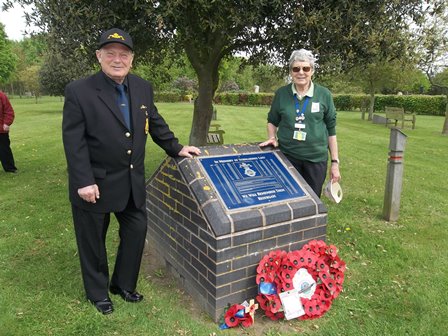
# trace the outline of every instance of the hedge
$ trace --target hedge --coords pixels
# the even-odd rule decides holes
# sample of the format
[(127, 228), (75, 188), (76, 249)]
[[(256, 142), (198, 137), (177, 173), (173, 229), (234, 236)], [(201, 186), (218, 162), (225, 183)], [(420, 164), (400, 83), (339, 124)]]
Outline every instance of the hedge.
[(214, 102), (217, 104), (230, 105), (241, 105), (254, 106), (271, 105), (274, 95), (273, 93), (243, 93), (226, 92), (222, 93), (215, 94)]
[(411, 95), (407, 96), (389, 95), (380, 95), (376, 97), (374, 107), (375, 111), (383, 111), (385, 106), (390, 106), (403, 107), (406, 111), (410, 112), (414, 112), (421, 115), (435, 115), (444, 116), (446, 112), (446, 108), (447, 100), (445, 96)]
[[(385, 106), (404, 107), (405, 111), (412, 112), (422, 115), (435, 115), (444, 116), (445, 114), (447, 101), (446, 96), (412, 95), (376, 95), (375, 98), (374, 110), (378, 112), (383, 111)], [(216, 94), (214, 100), (215, 104), (230, 105), (257, 106), (271, 105), (274, 95), (273, 93), (243, 93), (225, 92)], [(356, 94), (333, 94), (335, 105), (337, 110), (346, 111), (355, 111), (364, 109), (369, 106), (370, 98), (368, 95)], [(189, 101), (189, 97), (173, 92), (162, 92), (154, 94), (156, 101), (171, 102)]]
[(179, 92), (155, 92), (154, 95), (154, 100), (157, 102), (189, 102), (192, 98), (192, 96), (187, 94), (187, 95), (180, 94)]

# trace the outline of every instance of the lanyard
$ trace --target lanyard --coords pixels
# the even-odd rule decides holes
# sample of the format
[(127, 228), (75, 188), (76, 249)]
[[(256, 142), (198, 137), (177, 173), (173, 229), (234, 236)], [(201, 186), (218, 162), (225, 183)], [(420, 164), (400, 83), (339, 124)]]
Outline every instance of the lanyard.
[(304, 114), (310, 97), (306, 96), (301, 110), (299, 104), (299, 100), (296, 94), (294, 94), (295, 106), (297, 115), (296, 120), (297, 122), (301, 123), (305, 118)]

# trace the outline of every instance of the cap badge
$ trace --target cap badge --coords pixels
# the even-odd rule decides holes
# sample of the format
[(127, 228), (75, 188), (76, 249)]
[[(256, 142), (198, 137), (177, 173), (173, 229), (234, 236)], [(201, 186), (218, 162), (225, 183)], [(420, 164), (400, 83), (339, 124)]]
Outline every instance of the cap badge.
[(114, 38), (115, 39), (122, 39), (124, 42), (125, 38), (124, 40), (123, 36), (122, 36), (117, 33), (115, 33), (110, 35), (109, 34), (108, 39)]

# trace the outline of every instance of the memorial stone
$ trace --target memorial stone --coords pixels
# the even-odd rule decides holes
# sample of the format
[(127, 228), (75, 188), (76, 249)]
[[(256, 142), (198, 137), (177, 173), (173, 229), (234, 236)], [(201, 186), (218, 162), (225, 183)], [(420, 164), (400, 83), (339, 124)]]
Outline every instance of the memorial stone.
[(217, 322), (228, 304), (240, 303), (257, 295), (256, 268), (262, 257), (270, 251), (280, 249), (287, 251), (297, 250), (310, 240), (317, 239), (325, 240), (327, 216), (327, 210), (325, 206), (279, 150), (263, 149), (254, 144), (211, 146), (201, 148), (203, 154), (192, 159), (167, 157), (147, 182), (148, 238), (149, 244), (192, 297)]

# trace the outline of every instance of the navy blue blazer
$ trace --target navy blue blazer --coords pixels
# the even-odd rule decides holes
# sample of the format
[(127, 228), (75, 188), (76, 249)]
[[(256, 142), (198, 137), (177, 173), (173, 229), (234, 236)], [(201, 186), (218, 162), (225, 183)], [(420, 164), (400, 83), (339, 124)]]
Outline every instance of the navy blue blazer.
[[(115, 90), (104, 73), (100, 71), (92, 76), (72, 82), (66, 86), (63, 112), (62, 131), (64, 148), (67, 161), (69, 177), (69, 199), (76, 206), (89, 211), (102, 213), (123, 211), (126, 206), (131, 192), (135, 203), (137, 207), (143, 206), (146, 199), (144, 162), (145, 156), (145, 148), (147, 136), (146, 127), (154, 142), (164, 149), (167, 154), (174, 157), (183, 148), (155, 107), (153, 100), (153, 90), (150, 83), (137, 76), (131, 74), (127, 75), (129, 101), (131, 108), (132, 130), (128, 129), (117, 104)], [(86, 202), (80, 198), (77, 189), (94, 184), (99, 186), (100, 198), (95, 204)]]

